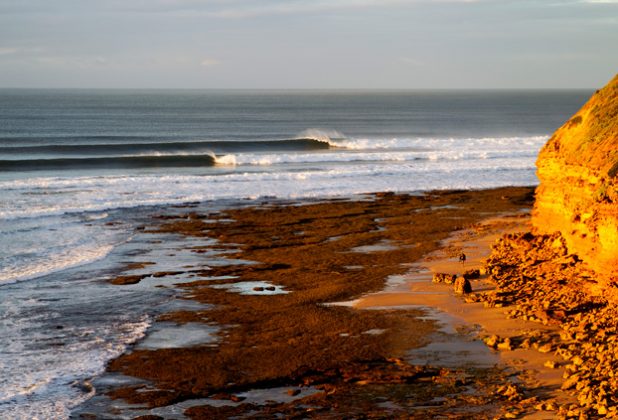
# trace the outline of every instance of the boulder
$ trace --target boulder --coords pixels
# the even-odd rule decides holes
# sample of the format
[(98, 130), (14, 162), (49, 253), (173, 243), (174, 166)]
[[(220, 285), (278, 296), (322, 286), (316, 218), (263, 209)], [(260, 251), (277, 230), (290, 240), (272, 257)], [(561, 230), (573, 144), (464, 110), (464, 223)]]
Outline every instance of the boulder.
[(472, 292), (472, 288), (470, 283), (469, 280), (464, 277), (460, 277), (455, 280), (454, 285), (454, 292), (457, 294), (467, 294)]

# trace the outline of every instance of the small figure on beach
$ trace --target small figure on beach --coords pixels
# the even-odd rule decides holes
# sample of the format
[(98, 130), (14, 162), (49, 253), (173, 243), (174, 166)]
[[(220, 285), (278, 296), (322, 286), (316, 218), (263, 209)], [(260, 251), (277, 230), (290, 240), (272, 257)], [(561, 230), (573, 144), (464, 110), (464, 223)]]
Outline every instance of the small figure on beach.
[(460, 252), (459, 258), (459, 262), (461, 262), (463, 266), (464, 264), (465, 266), (466, 256), (463, 252), (461, 254)]

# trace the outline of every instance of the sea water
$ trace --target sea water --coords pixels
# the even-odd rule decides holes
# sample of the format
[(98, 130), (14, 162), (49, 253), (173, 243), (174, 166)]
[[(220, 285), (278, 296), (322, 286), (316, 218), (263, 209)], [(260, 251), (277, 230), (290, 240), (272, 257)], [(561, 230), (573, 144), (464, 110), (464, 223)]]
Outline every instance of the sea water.
[(592, 91), (221, 91), (0, 90), (0, 418), (67, 418), (71, 409), (94, 392), (82, 383), (102, 371), (106, 363), (143, 335), (156, 309), (174, 297), (164, 290), (155, 293), (146, 288), (109, 286), (110, 273), (144, 249), (158, 247), (134, 236), (135, 228), (168, 205), (198, 202), (205, 211), (238, 202), (250, 203), (262, 199), (294, 199), (342, 196), (380, 191), (413, 192), (437, 189), (484, 188), (511, 185), (535, 185), (535, 156), (551, 134), (583, 104)]

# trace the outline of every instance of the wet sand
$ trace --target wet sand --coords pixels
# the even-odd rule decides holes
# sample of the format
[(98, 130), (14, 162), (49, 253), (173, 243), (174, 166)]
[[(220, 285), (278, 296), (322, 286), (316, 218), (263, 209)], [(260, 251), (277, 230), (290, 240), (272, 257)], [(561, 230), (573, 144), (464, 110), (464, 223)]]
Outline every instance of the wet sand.
[[(105, 397), (113, 401), (115, 415), (128, 418), (146, 414), (170, 418), (225, 418), (231, 416), (258, 418), (282, 416), (327, 418), (356, 417), (428, 418), (433, 416), (490, 418), (511, 409), (512, 401), (524, 398), (519, 392), (516, 399), (509, 385), (518, 380), (488, 352), (487, 359), (475, 364), (463, 356), (460, 363), (445, 364), (421, 356), (444, 330), (444, 320), (426, 307), (448, 309), (443, 302), (455, 299), (449, 290), (425, 291), (419, 273), (419, 260), (441, 258), (434, 254), (452, 235), (478, 226), (483, 220), (507, 214), (524, 214), (532, 204), (532, 188), (512, 188), (490, 190), (434, 192), (421, 195), (378, 194), (316, 203), (263, 203), (259, 206), (209, 213), (163, 214), (144, 234), (179, 234), (194, 238), (215, 239), (212, 244), (190, 250), (196, 254), (223, 251), (231, 263), (191, 269), (191, 278), (177, 285), (188, 299), (207, 306), (202, 309), (178, 310), (161, 315), (151, 330), (151, 338), (193, 336), (182, 346), (152, 346), (145, 340), (108, 365), (108, 375), (136, 378), (117, 382), (104, 389)], [(167, 278), (172, 286), (182, 272), (154, 272), (138, 275), (120, 275), (111, 281), (119, 287), (131, 287), (157, 278), (158, 286)], [(402, 292), (392, 293), (392, 282), (411, 286), (417, 301), (401, 300)], [(332, 304), (355, 300), (375, 292), (351, 307)], [(81, 417), (102, 417), (85, 409), (78, 412)], [(446, 250), (456, 254), (458, 244), (450, 244)], [(467, 250), (472, 268), (474, 251)], [(474, 287), (490, 287), (477, 280)], [(475, 321), (463, 317), (462, 326)], [(379, 306), (379, 310), (360, 309)]]
[[(560, 356), (553, 352), (538, 351), (538, 346), (523, 346), (514, 344), (542, 337), (558, 337), (561, 330), (557, 324), (542, 324), (509, 316), (510, 307), (492, 306), (476, 301), (474, 296), (459, 296), (453, 292), (453, 285), (431, 282), (434, 273), (462, 274), (471, 270), (480, 270), (480, 277), (470, 280), (473, 292), (483, 294), (497, 290), (497, 285), (485, 271), (485, 260), (490, 254), (492, 245), (505, 234), (530, 231), (530, 219), (528, 214), (520, 213), (485, 220), (471, 229), (454, 233), (439, 250), (431, 253), (412, 266), (409, 273), (399, 277), (382, 291), (365, 295), (358, 299), (340, 304), (362, 309), (386, 309), (395, 307), (416, 309), (429, 306), (438, 310), (434, 316), (443, 324), (442, 331), (435, 335), (430, 346), (409, 352), (408, 361), (413, 364), (425, 363), (449, 367), (469, 365), (480, 366), (495, 363), (510, 367), (510, 371), (524, 381), (529, 404), (520, 406), (516, 410), (519, 418), (548, 418), (551, 414), (533, 408), (542, 400), (551, 400), (554, 407), (577, 402), (575, 398), (561, 391), (565, 370)], [(465, 262), (460, 262), (458, 257), (462, 252), (467, 256)]]

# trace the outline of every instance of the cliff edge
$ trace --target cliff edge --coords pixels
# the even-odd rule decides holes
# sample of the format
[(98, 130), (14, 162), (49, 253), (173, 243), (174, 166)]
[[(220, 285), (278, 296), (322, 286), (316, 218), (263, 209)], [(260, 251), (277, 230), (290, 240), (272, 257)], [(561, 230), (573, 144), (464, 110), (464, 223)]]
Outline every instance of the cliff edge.
[(614, 281), (618, 280), (618, 75), (603, 88), (597, 91), (575, 115), (557, 130), (542, 149), (537, 160), (537, 174), (541, 183), (537, 189), (532, 221), (535, 232), (544, 233), (561, 232), (570, 253), (576, 254), (601, 276)]

